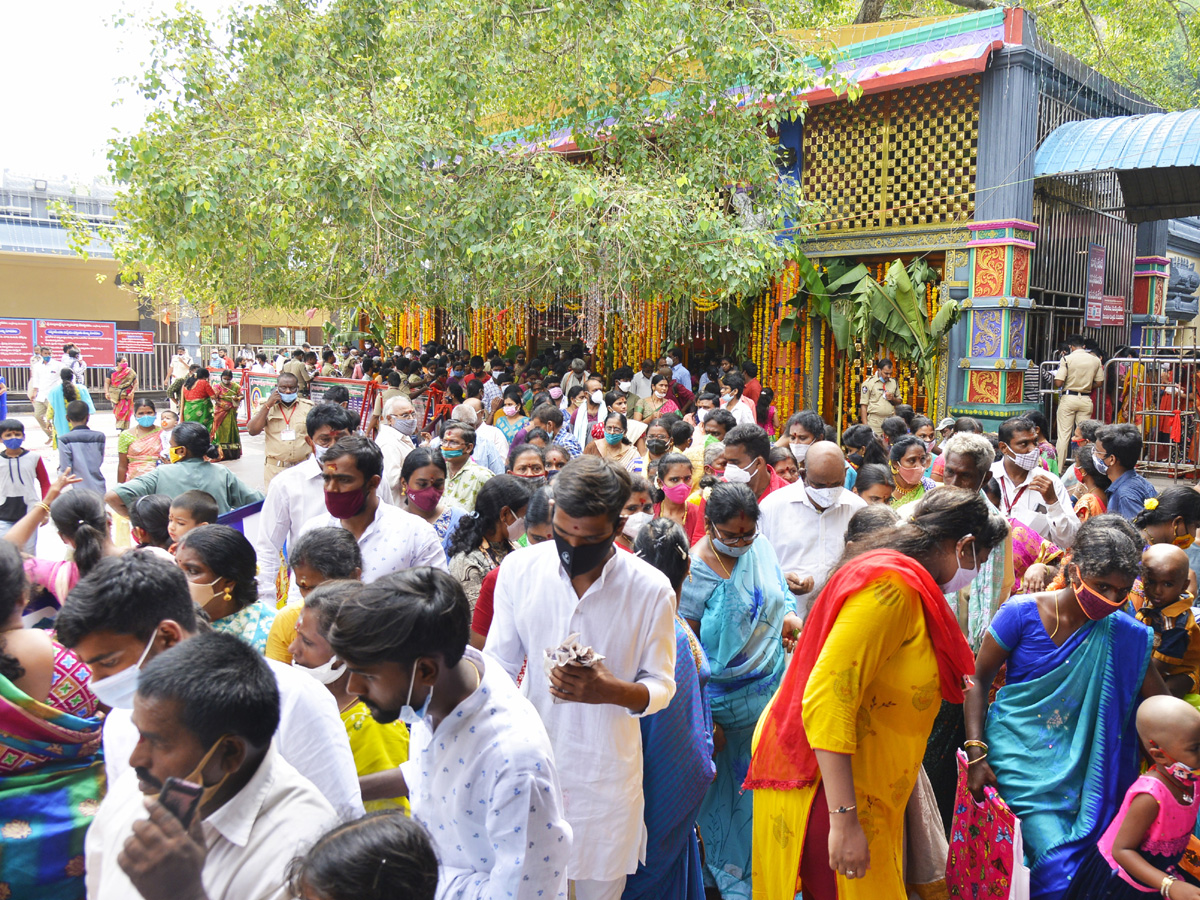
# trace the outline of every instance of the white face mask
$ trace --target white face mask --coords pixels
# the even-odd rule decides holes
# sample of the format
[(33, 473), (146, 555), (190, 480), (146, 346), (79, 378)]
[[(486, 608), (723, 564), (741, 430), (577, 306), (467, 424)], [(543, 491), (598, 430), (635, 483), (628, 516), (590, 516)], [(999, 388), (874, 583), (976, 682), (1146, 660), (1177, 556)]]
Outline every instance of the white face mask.
[[(752, 475), (748, 469), (743, 469), (731, 463), (727, 463), (725, 471), (725, 478), (727, 482), (734, 483), (747, 484), (751, 481)], [(753, 468), (753, 462), (750, 467)]]
[(136, 692), (140, 668), (146, 657), (157, 633), (157, 629), (145, 646), (137, 662), (128, 668), (102, 679), (92, 679), (89, 684), (90, 689), (100, 702), (111, 708), (132, 709), (134, 696)]
[(520, 517), (515, 519), (507, 528), (509, 540), (515, 544), (526, 532), (526, 523), (524, 517)]
[(328, 685), (339, 679), (345, 672), (345, 665), (335, 654), (324, 665), (313, 667), (306, 667), (293, 660), (293, 668), (308, 674), (324, 685)]
[(631, 381), (623, 381), (617, 383), (618, 389), (624, 393), (628, 393), (631, 388)]
[(938, 585), (940, 589), (947, 594), (956, 592), (968, 586), (978, 574), (978, 561), (975, 553), (973, 535), (967, 535), (965, 539), (972, 539), (971, 543), (974, 566), (969, 569), (964, 568), (959, 564), (955, 574), (948, 583)]
[(1011, 458), (1020, 468), (1026, 471), (1031, 471), (1037, 467), (1039, 452), (1037, 448), (1023, 454), (1013, 454)]
[(602, 391), (597, 390), (590, 393), (590, 398), (593, 404), (600, 404), (603, 399), (603, 395)]
[(806, 493), (810, 499), (815, 505), (823, 510), (832, 507), (839, 500), (844, 488), (840, 486), (825, 488), (816, 488), (806, 485), (805, 488)]
[(811, 445), (809, 444), (789, 443), (789, 447), (796, 461), (799, 463), (803, 462)]
[(636, 539), (637, 535), (643, 527), (653, 519), (652, 514), (644, 511), (640, 511), (630, 515), (627, 520), (623, 528), (623, 534), (632, 540)]
[(330, 448), (314, 444), (313, 450), (315, 460), (319, 463), (323, 462), (324, 457)]
[(426, 717), (432, 699), (433, 691), (431, 687), (421, 710), (414, 710), (411, 706), (412, 693), (415, 682), (415, 673), (417, 661), (414, 660), (410, 681), (410, 687), (406, 701), (399, 714), (399, 718), (411, 727)]

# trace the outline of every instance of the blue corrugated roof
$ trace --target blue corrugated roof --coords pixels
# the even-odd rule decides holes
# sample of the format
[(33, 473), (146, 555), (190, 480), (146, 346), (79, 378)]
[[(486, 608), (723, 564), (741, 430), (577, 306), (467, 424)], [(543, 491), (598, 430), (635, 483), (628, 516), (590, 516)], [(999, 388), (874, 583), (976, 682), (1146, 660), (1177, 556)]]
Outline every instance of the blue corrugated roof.
[[(71, 256), (77, 255), (68, 243), (66, 230), (58, 223), (28, 219), (20, 216), (0, 215), (0, 251)], [(94, 238), (87, 249), (91, 256), (112, 259), (114, 254), (109, 243)]]
[(1035, 163), (1035, 177), (1110, 170), (1200, 166), (1200, 109), (1177, 112), (1090, 120), (1065, 123), (1049, 135), (1037, 152)]
[(1058, 176), (1116, 170), (1121, 185), (1127, 221), (1136, 223), (1200, 214), (1200, 110), (1193, 110), (1064, 123), (1052, 132), (1036, 153), (1034, 177)]

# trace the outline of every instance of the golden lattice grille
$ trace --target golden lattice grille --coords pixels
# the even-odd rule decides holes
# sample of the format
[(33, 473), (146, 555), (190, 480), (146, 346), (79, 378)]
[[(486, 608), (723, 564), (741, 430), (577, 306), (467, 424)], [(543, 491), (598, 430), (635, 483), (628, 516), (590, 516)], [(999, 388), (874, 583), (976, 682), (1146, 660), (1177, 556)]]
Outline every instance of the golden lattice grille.
[(803, 182), (806, 198), (826, 207), (821, 230), (866, 229), (934, 225), (969, 220), (973, 215), (978, 129), (978, 75), (862, 97), (856, 105), (841, 101), (811, 109), (805, 118), (803, 146)]

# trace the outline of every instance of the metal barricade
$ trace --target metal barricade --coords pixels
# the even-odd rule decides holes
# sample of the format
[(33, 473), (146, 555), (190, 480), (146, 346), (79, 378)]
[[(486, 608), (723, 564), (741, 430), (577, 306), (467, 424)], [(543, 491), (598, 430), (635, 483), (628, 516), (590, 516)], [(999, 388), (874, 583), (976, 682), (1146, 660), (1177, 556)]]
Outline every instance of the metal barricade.
[[(1103, 381), (1094, 393), (1093, 418), (1108, 424), (1131, 423), (1140, 429), (1143, 440), (1143, 453), (1137, 469), (1144, 474), (1179, 479), (1200, 477), (1200, 353), (1195, 347), (1153, 347), (1142, 353), (1111, 358), (1105, 364)], [(1039, 365), (1040, 390), (1039, 398), (1048, 420), (1056, 423), (1054, 398), (1061, 392), (1052, 385), (1058, 361), (1046, 361)]]

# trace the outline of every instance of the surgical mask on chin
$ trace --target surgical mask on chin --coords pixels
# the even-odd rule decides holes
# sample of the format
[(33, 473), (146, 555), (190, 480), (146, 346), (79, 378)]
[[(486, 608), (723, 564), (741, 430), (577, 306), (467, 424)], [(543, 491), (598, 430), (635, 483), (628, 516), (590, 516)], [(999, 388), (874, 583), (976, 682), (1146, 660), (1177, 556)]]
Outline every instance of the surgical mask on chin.
[(747, 545), (734, 547), (727, 544), (722, 541), (714, 535), (710, 535), (710, 540), (714, 548), (719, 552), (725, 555), (736, 558), (740, 557), (749, 551), (753, 547), (753, 542)]
[(814, 504), (822, 509), (828, 509), (837, 503), (844, 489), (842, 486), (837, 486), (825, 488), (816, 488), (806, 485), (805, 490), (807, 495)]
[(629, 515), (623, 528), (623, 534), (631, 540), (635, 540), (641, 529), (653, 519), (652, 514), (644, 511), (639, 511)]
[[(974, 539), (971, 544), (974, 566), (969, 569), (963, 568), (960, 563), (953, 577), (946, 583), (939, 585), (939, 589), (946, 594), (955, 593), (970, 584), (978, 574), (978, 563), (975, 548)], [(972, 534), (965, 537), (971, 538)]]
[(748, 484), (751, 480), (752, 475), (747, 469), (743, 469), (731, 463), (727, 463), (724, 475), (727, 482), (738, 484)]
[(1022, 469), (1026, 471), (1031, 471), (1037, 467), (1039, 452), (1036, 448), (1024, 454), (1014, 454), (1012, 457), (1013, 461)]
[(810, 448), (811, 444), (792, 443), (790, 442), (788, 446), (797, 463), (801, 463), (805, 460), (807, 453)]
[(1107, 474), (1109, 467), (1105, 460), (1094, 452), (1092, 457), (1093, 463), (1099, 474), (1103, 475)]
[(308, 674), (322, 684), (328, 685), (338, 680), (345, 672), (345, 664), (334, 654), (326, 663), (315, 667), (305, 667), (293, 659), (293, 668)]
[(432, 700), (433, 692), (432, 686), (420, 710), (414, 710), (411, 706), (412, 693), (415, 682), (416, 660), (414, 660), (410, 681), (410, 687), (406, 701), (399, 714), (399, 718), (410, 727), (423, 720), (427, 716), (429, 707)]
[(140, 668), (152, 646), (157, 629), (146, 644), (136, 664), (105, 678), (97, 680), (93, 678), (89, 684), (90, 689), (100, 702), (111, 708), (118, 709), (132, 709), (134, 696), (136, 692)]

